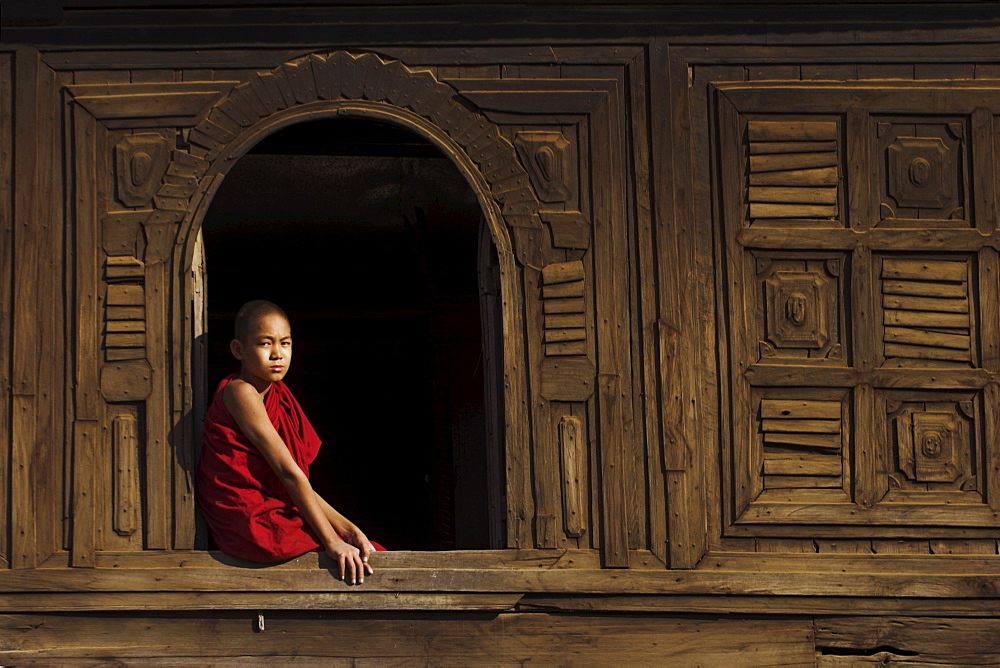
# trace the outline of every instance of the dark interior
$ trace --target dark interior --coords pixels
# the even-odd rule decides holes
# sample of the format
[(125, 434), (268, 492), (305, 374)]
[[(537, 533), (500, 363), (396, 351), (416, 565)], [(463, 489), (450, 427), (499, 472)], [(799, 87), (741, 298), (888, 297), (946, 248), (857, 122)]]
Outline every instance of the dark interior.
[(276, 302), (290, 314), (295, 352), (286, 380), (325, 444), (310, 473), (316, 491), (388, 549), (435, 550), (493, 548), (501, 542), (489, 522), (491, 447), (486, 428), (485, 370), (481, 339), (479, 263), (481, 211), (475, 195), (455, 166), (432, 144), (396, 126), (361, 119), (334, 119), (296, 124), (267, 137), (232, 168), (215, 197), (203, 223), (208, 293), (208, 384), (211, 391), (222, 377), (239, 368), (229, 351), (234, 313), (244, 301), (261, 298)]

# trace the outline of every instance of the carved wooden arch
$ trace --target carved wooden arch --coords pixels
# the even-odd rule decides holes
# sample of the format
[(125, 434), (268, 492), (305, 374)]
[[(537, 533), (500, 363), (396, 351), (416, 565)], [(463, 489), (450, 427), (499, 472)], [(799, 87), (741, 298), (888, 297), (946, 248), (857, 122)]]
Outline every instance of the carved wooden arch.
[[(452, 160), (476, 194), (500, 257), (503, 330), (517, 335), (503, 337), (504, 417), (506, 424), (504, 450), (508, 483), (530, 473), (516, 469), (528, 461), (530, 431), (527, 414), (528, 380), (523, 339), (524, 304), (515, 254), (523, 264), (531, 262), (545, 235), (538, 215), (539, 203), (512, 144), (503, 137), (496, 126), (461, 100), (456, 91), (426, 71), (414, 71), (397, 61), (385, 61), (372, 54), (355, 55), (340, 51), (328, 54), (313, 54), (285, 63), (233, 88), (188, 135), (189, 151), (176, 150), (154, 200), (156, 210), (146, 225), (148, 231), (158, 223), (180, 222), (174, 249), (174, 306), (186, 312), (175, 312), (176, 331), (184, 342), (194, 342), (202, 332), (195, 302), (200, 225), (224, 176), (240, 157), (267, 135), (298, 122), (333, 116), (364, 117), (393, 123), (427, 138)], [(204, 389), (193, 366), (198, 355), (197, 343), (179, 353), (184, 361), (174, 369), (175, 387), (184, 387), (183, 410), (193, 427), (200, 423), (200, 406), (204, 404)], [(507, 527), (522, 527), (527, 509), (507, 507)], [(523, 531), (508, 531), (508, 545), (523, 547)]]
[[(228, 171), (228, 162), (236, 159), (263, 137), (256, 126), (267, 121), (271, 132), (298, 119), (280, 125), (270, 122), (283, 115), (336, 113), (359, 116), (378, 116), (427, 137), (452, 159), (477, 193), (499, 251), (510, 249), (507, 227), (532, 232), (532, 245), (539, 243), (542, 226), (538, 213), (540, 205), (513, 145), (500, 132), (498, 127), (472, 108), (452, 87), (437, 80), (430, 71), (412, 69), (395, 60), (385, 61), (372, 53), (357, 55), (339, 51), (326, 54), (313, 54), (292, 60), (235, 87), (189, 134), (190, 148), (188, 153), (175, 152), (174, 158), (185, 164), (170, 169), (155, 198), (158, 208), (192, 211), (191, 202), (200, 190), (194, 182)], [(528, 248), (515, 248), (523, 262), (531, 252)], [(170, 178), (171, 172), (194, 179)]]

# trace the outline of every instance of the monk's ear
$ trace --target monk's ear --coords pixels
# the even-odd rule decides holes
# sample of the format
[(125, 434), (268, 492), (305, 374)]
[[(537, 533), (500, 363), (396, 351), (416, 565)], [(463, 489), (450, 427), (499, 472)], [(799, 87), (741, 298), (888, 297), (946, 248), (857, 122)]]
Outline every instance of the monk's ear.
[(230, 347), (231, 352), (234, 357), (239, 360), (243, 360), (242, 342), (238, 339), (235, 338), (231, 340)]

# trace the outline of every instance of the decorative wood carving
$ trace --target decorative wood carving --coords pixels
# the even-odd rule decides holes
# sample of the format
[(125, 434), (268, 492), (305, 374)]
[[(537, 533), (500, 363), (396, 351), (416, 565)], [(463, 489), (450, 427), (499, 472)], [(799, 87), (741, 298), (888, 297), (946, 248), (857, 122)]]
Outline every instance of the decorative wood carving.
[(966, 157), (964, 121), (942, 122), (929, 118), (922, 121), (879, 121), (877, 128), (884, 172), (888, 177), (883, 181), (880, 218), (890, 224), (896, 221), (905, 221), (909, 224), (938, 227), (942, 226), (968, 225), (965, 207), (965, 170), (963, 166)]
[(113, 530), (124, 537), (132, 534), (139, 528), (141, 506), (140, 502), (138, 456), (139, 438), (136, 418), (130, 414), (121, 414), (114, 417), (111, 424), (113, 468)]
[(516, 134), (513, 142), (541, 201), (549, 203), (564, 202), (576, 198), (576, 175), (570, 150), (571, 144), (560, 131), (521, 131)]
[(159, 134), (146, 133), (126, 136), (115, 147), (118, 198), (126, 207), (140, 207), (149, 204), (165, 173), (169, 162), (170, 155), (168, 141)]
[[(982, 434), (991, 429), (980, 405), (990, 391), (986, 346), (994, 346), (997, 307), (995, 223), (970, 216), (966, 202), (979, 202), (974, 213), (991, 216), (995, 187), (985, 160), (969, 160), (998, 146), (982, 132), (991, 126), (979, 108), (1000, 108), (1000, 90), (981, 94), (963, 89), (852, 88), (819, 84), (800, 86), (753, 82), (719, 85), (718, 110), (723, 214), (731, 312), (722, 311), (731, 345), (730, 405), (736, 415), (732, 432), (733, 504), (728, 531), (734, 536), (762, 535), (762, 525), (781, 525), (782, 536), (806, 535), (821, 525), (860, 535), (864, 526), (886, 526), (913, 536), (929, 530), (918, 527), (996, 527), (997, 516), (990, 495), (1000, 480), (984, 463), (998, 456), (996, 443), (985, 443)], [(796, 171), (795, 188), (832, 188), (834, 172), (806, 172), (836, 166), (837, 183), (837, 210), (785, 219), (761, 206), (761, 190), (774, 173)], [(822, 150), (786, 155), (786, 144), (804, 139), (803, 127), (814, 128), (810, 141), (830, 141), (838, 162), (820, 166)], [(779, 418), (781, 403), (796, 400), (829, 412), (828, 418)], [(774, 122), (775, 100), (783, 100), (792, 131)], [(941, 112), (937, 119), (926, 119), (917, 99)], [(748, 179), (751, 211), (767, 211), (772, 217), (747, 216)], [(850, 229), (831, 224), (827, 215), (843, 219)], [(829, 347), (829, 357), (815, 359), (821, 347)], [(970, 165), (977, 169), (975, 180), (965, 177)], [(797, 204), (788, 196), (782, 207)]]
[(891, 414), (898, 473), (893, 475), (894, 487), (921, 490), (959, 489), (968, 491), (976, 488), (973, 472), (973, 425), (975, 417), (973, 400), (960, 401), (893, 402), (898, 408)]
[(760, 358), (789, 358), (816, 360), (843, 361), (843, 350), (840, 333), (844, 307), (840, 299), (840, 278), (842, 262), (840, 258), (774, 258), (759, 254), (756, 259), (757, 278), (762, 284), (762, 297), (764, 304), (763, 322), (757, 325), (761, 333)]
[(896, 258), (883, 258), (881, 276), (884, 335), (884, 350), (887, 361), (899, 365), (924, 365), (928, 363), (951, 362), (968, 366), (972, 355), (970, 295), (968, 288), (969, 265), (966, 260), (927, 260)]
[(587, 454), (582, 422), (576, 416), (562, 416), (558, 426), (558, 438), (560, 451), (563, 488), (562, 495), (565, 533), (571, 537), (580, 537), (586, 530), (587, 523), (586, 502), (586, 468)]
[(582, 261), (573, 262), (550, 264), (542, 269), (542, 299), (544, 315), (544, 343), (546, 356), (587, 355), (585, 298), (585, 271)]
[[(518, 160), (513, 145), (503, 137), (495, 126), (460, 100), (453, 87), (439, 81), (428, 71), (411, 69), (397, 61), (385, 61), (372, 54), (357, 55), (339, 51), (326, 54), (314, 54), (293, 60), (238, 85), (190, 133), (191, 159), (198, 162), (215, 160), (235, 136), (264, 117), (285, 109), (319, 100), (357, 100), (408, 108), (442, 130), (458, 144), (478, 166), (501, 210), (505, 221), (513, 228), (541, 229), (538, 201), (530, 187), (529, 178)], [(157, 195), (166, 198), (166, 182)], [(519, 248), (519, 253), (527, 253), (529, 249)], [(179, 202), (177, 207), (186, 206), (188, 202)]]
[(831, 121), (749, 121), (747, 128), (749, 147), (749, 210), (751, 219), (834, 219), (838, 214), (839, 161), (838, 156), (838, 124)]

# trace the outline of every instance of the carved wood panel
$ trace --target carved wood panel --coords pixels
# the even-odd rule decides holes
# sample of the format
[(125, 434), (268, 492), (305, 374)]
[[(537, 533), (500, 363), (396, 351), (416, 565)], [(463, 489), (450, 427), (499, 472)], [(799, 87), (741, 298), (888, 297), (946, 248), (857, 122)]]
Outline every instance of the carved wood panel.
[[(1000, 409), (992, 398), (996, 365), (982, 353), (996, 339), (1000, 287), (994, 275), (1000, 231), (994, 218), (996, 146), (982, 130), (991, 126), (985, 109), (1000, 110), (1000, 90), (922, 89), (762, 84), (717, 84), (716, 92), (726, 254), (733, 285), (724, 319), (731, 333), (733, 430), (728, 449), (732, 464), (727, 532), (731, 535), (766, 535), (782, 524), (785, 537), (816, 530), (816, 525), (911, 527), (912, 535), (929, 535), (959, 526), (994, 530), (1000, 519), (1000, 442), (987, 434)], [(936, 105), (941, 116), (924, 114), (919, 102)]]

